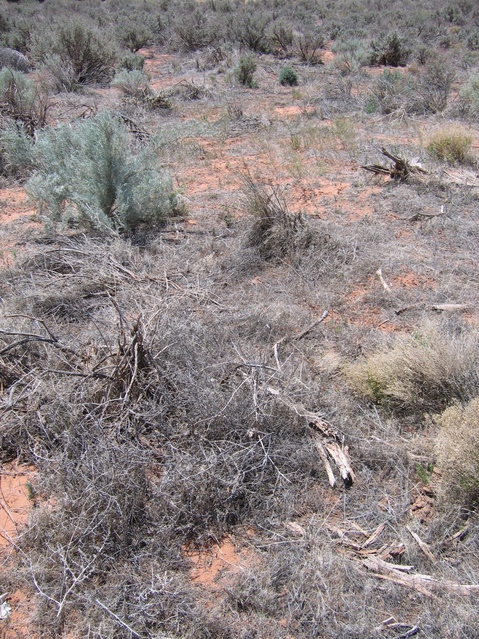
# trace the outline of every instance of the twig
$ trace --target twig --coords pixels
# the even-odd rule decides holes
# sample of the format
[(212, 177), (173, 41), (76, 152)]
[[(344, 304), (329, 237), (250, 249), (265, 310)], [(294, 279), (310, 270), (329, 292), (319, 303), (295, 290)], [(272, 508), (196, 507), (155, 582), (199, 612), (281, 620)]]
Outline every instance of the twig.
[(138, 633), (122, 620), (118, 616), (99, 600), (95, 599), (95, 603), (103, 609), (123, 627), (127, 629), (132, 635), (140, 639), (144, 639), (144, 637)]
[(379, 268), (376, 272), (385, 290), (390, 293), (392, 292), (391, 289), (384, 279), (382, 273), (382, 268)]
[(328, 316), (329, 312), (326, 310), (319, 319), (315, 320), (312, 324), (302, 331), (296, 336), (292, 339), (298, 340), (302, 339), (304, 337), (312, 330), (318, 325), (324, 321)]
[(16, 347), (33, 341), (50, 343), (52, 344), (56, 344), (56, 341), (50, 338), (36, 337), (29, 337), (18, 341), (11, 344), (0, 351), (0, 356), (6, 353)]
[(406, 639), (415, 635), (419, 633), (421, 629), (417, 626), (415, 626), (403, 633), (395, 637), (394, 639)]
[(420, 539), (420, 538), (410, 527), (406, 525), (405, 527), (418, 544), (423, 553), (434, 563), (438, 563), (435, 557), (431, 551), (426, 543)]

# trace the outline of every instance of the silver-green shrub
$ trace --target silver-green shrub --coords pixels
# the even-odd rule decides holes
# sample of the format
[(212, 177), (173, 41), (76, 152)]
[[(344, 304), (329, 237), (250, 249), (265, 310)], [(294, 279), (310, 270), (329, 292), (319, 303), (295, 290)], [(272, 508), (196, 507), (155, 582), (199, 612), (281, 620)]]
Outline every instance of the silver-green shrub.
[(131, 148), (130, 135), (126, 126), (116, 117), (103, 113), (93, 118), (82, 121), (73, 126), (66, 125), (38, 132), (35, 150), (37, 170), (26, 186), (28, 193), (38, 202), (44, 218), (55, 226), (60, 223), (75, 223), (100, 233), (120, 233), (133, 230), (142, 225), (155, 225), (164, 221), (175, 210), (176, 200), (169, 174), (160, 168), (157, 157), (150, 147), (145, 147), (135, 154)]

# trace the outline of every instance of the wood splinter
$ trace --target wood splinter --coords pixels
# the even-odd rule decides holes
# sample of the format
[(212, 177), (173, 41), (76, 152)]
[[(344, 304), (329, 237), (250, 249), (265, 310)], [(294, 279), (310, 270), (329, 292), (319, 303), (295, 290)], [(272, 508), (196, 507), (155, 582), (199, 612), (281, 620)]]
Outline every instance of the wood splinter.
[(355, 475), (351, 467), (348, 452), (348, 447), (343, 444), (338, 435), (324, 420), (318, 419), (309, 422), (309, 426), (314, 430), (313, 440), (316, 448), (323, 462), (331, 487), (336, 486), (336, 480), (331, 466), (330, 459), (335, 463), (339, 470), (342, 479), (346, 488), (351, 487), (355, 480)]

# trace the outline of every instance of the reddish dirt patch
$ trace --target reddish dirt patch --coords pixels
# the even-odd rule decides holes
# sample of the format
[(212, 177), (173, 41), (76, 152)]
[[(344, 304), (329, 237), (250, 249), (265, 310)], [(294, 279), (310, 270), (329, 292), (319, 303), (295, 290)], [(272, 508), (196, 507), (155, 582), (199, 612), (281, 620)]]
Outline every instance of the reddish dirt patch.
[(9, 464), (4, 466), (0, 474), (0, 495), (1, 499), (0, 520), (0, 548), (6, 548), (10, 547), (10, 540), (14, 540), (18, 533), (21, 527), (26, 521), (30, 510), (32, 506), (32, 502), (29, 498), (27, 484), (31, 482), (35, 476), (35, 472), (34, 468), (27, 466)]
[[(9, 551), (24, 524), (32, 507), (32, 502), (29, 498), (27, 484), (34, 480), (36, 473), (34, 467), (17, 464), (5, 464), (0, 473), (0, 554), (7, 562)], [(8, 619), (0, 623), (0, 638), (5, 639), (32, 639), (38, 635), (30, 631), (31, 618), (35, 611), (35, 605), (31, 596), (18, 590), (8, 595), (7, 600), (11, 607), (11, 613)]]
[(217, 544), (206, 550), (199, 551), (195, 550), (185, 549), (185, 555), (192, 561), (191, 577), (194, 582), (209, 590), (215, 590), (219, 587), (220, 583), (243, 570), (251, 566), (255, 559), (250, 550), (246, 548), (241, 548), (230, 538), (226, 538), (221, 543)]
[(11, 607), (11, 614), (8, 620), (0, 623), (5, 625), (0, 630), (0, 635), (1, 639), (36, 639), (39, 635), (31, 630), (31, 620), (35, 611), (35, 606), (32, 593), (28, 596), (24, 593), (20, 591), (16, 591), (6, 599)]
[(3, 189), (0, 192), (0, 224), (6, 224), (15, 221), (20, 218), (24, 218), (28, 223), (32, 223), (32, 220), (27, 220), (27, 216), (36, 216), (37, 212), (36, 210), (28, 200), (25, 190), (21, 187), (11, 187), (13, 188)]
[(283, 117), (290, 118), (299, 117), (306, 114), (312, 114), (316, 112), (316, 107), (312, 106), (308, 106), (304, 107), (302, 106), (294, 105), (292, 106), (282, 106), (274, 108), (274, 113)]
[(418, 275), (412, 272), (407, 272), (393, 278), (391, 282), (392, 287), (399, 288), (411, 288), (419, 287), (435, 288), (436, 283), (433, 279)]

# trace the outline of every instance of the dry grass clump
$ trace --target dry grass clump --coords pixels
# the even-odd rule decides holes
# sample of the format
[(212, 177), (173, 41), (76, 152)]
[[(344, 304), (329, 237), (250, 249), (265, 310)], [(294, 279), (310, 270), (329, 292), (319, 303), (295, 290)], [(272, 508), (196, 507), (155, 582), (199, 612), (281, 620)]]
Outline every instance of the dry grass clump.
[(244, 183), (245, 205), (246, 212), (252, 216), (254, 220), (247, 238), (246, 247), (257, 249), (261, 258), (267, 261), (280, 261), (295, 254), (301, 249), (307, 248), (312, 240), (312, 234), (304, 217), (300, 214), (291, 213), (277, 188), (272, 186), (268, 189), (264, 186), (254, 181), (251, 176), (244, 176)]
[(474, 397), (479, 387), (479, 334), (477, 330), (462, 327), (455, 331), (445, 326), (430, 324), (423, 331), (409, 335), (396, 337), (393, 342), (381, 350), (347, 367), (346, 372), (347, 379), (354, 390), (375, 403), (392, 407), (399, 410), (418, 412), (442, 410), (454, 400), (467, 401)]
[(471, 162), (471, 152), (472, 136), (465, 128), (454, 126), (446, 126), (435, 132), (431, 137), (427, 145), (427, 150), (430, 155), (438, 160), (445, 161), (451, 164)]
[(465, 406), (455, 405), (445, 410), (436, 420), (440, 430), (436, 440), (435, 449), (438, 468), (442, 475), (439, 491), (440, 496), (444, 504), (449, 506), (460, 505), (468, 507), (475, 505), (479, 502), (479, 396)]

